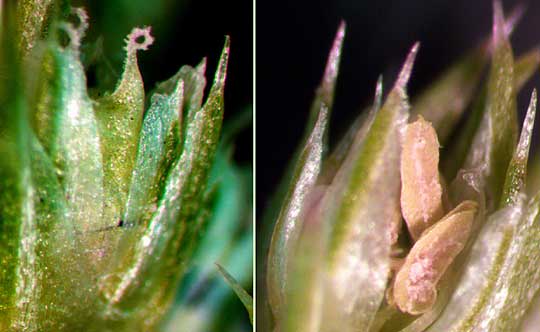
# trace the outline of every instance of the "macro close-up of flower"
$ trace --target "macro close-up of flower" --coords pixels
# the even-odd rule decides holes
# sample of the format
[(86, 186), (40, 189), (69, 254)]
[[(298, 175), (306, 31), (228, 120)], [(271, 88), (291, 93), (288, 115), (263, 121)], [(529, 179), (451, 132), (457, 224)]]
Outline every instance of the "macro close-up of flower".
[(299, 0), (291, 1), (237, 0), (0, 0), (0, 332), (536, 332), (540, 330), (540, 118), (537, 114), (540, 79), (540, 0)]
[[(310, 14), (333, 18), (334, 12), (344, 12), (333, 41), (322, 77), (309, 107), (304, 107), (303, 135), (292, 115), (288, 127), (295, 128), (298, 147), (272, 142), (272, 146), (284, 147), (271, 158), (257, 153), (257, 174), (265, 173), (265, 178), (257, 189), (257, 327), (257, 331), (409, 331), (537, 331), (540, 309), (537, 298), (540, 287), (540, 176), (534, 141), (537, 95), (535, 86), (540, 57), (537, 34), (522, 51), (514, 49), (511, 39), (521, 22), (538, 18), (538, 6), (517, 4), (507, 8), (500, 1), (484, 2), (491, 7), (441, 3), (441, 11), (430, 9), (434, 15), (440, 15), (440, 26), (449, 25), (444, 10), (468, 10), (475, 15), (482, 9), (491, 26), (469, 49), (447, 62), (446, 67), (428, 75), (421, 67), (434, 52), (430, 33), (441, 38), (441, 34), (427, 29), (431, 23), (409, 23), (408, 18), (414, 15), (421, 22), (431, 6), (421, 1), (388, 4), (388, 7), (340, 1), (323, 12), (314, 7)], [(328, 133), (331, 121), (344, 115), (332, 115), (351, 105), (338, 101), (347, 89), (358, 89), (366, 79), (360, 73), (350, 74), (351, 61), (373, 67), (378, 52), (413, 37), (399, 63), (373, 80), (372, 97), (365, 107), (355, 108), (355, 115), (334, 138)], [(267, 104), (257, 108), (257, 123), (266, 123), (262, 130), (257, 125), (257, 147), (266, 152), (266, 128), (273, 128), (265, 119)], [(265, 99), (266, 87), (283, 77), (266, 71), (258, 75), (257, 99)], [(291, 157), (279, 180), (270, 167), (286, 149)], [(289, 88), (310, 64), (293, 64), (299, 67), (281, 87), (286, 95)], [(437, 45), (455, 44), (457, 30), (447, 31)], [(350, 29), (352, 37), (361, 31), (375, 42), (356, 45), (354, 37), (347, 38)], [(299, 31), (299, 46), (289, 43), (288, 55), (307, 47)], [(407, 33), (400, 34), (384, 24), (402, 25)], [(302, 91), (293, 92), (303, 103), (306, 99)], [(286, 108), (299, 107), (299, 101), (292, 101)], [(373, 9), (374, 18), (367, 18), (368, 9)], [(297, 24), (284, 18), (284, 26)], [(286, 45), (289, 36), (285, 33), (281, 37)], [(274, 55), (270, 61), (279, 62), (280, 58)], [(394, 32), (395, 39), (383, 39)], [(360, 57), (346, 59), (353, 52)], [(311, 36), (316, 32), (304, 26)], [(260, 34), (271, 36), (271, 29)], [(419, 77), (421, 85), (412, 84)], [(284, 115), (272, 113), (273, 119)]]
[(253, 267), (252, 178), (252, 73), (251, 1), (244, 1), (233, 7), (207, 1), (98, 1), (24, 0), (0, 2), (0, 331), (42, 332), (79, 331), (153, 331), (176, 332), (186, 331), (251, 330), (252, 312), (251, 284)]

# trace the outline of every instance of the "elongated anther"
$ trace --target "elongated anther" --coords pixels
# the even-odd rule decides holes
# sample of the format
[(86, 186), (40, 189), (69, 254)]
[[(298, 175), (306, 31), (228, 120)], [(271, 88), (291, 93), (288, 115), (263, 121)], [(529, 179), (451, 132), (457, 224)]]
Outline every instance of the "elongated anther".
[(464, 247), (471, 231), (472, 225), (478, 206), (476, 202), (470, 201), (464, 201), (442, 219), (424, 233), (415, 244), (407, 256), (403, 265), (397, 274), (393, 286), (393, 302), (401, 311), (415, 315), (423, 313), (431, 309), (435, 303), (437, 296), (437, 284), (447, 269)]
[(401, 161), (401, 210), (412, 238), (416, 241), (424, 231), (443, 216), (443, 194), (439, 176), (438, 166), (439, 162), (439, 144), (436, 132), (430, 122), (425, 121), (420, 115), (417, 120), (407, 126), (402, 146)]

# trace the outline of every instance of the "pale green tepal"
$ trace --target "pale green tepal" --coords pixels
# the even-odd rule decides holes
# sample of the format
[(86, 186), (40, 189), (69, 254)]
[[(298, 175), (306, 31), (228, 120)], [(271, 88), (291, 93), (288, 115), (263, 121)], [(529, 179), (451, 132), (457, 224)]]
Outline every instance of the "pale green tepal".
[[(208, 214), (208, 178), (218, 144), (223, 116), (223, 96), (230, 42), (227, 36), (209, 95), (203, 103), (206, 59), (198, 67), (183, 66), (174, 77), (158, 86), (145, 103), (146, 97), (137, 62), (137, 51), (147, 49), (153, 42), (149, 27), (134, 29), (126, 40), (126, 58), (122, 75), (114, 91), (96, 99), (89, 98), (84, 69), (80, 59), (80, 47), (87, 25), (87, 16), (81, 8), (73, 10), (80, 23), (75, 26), (49, 16), (46, 37), (39, 34), (45, 21), (31, 19), (27, 7), (20, 7), (21, 23), (16, 30), (12, 19), (6, 16), (2, 25), (0, 62), (3, 69), (0, 78), (0, 305), (0, 331), (153, 331), (157, 329), (174, 298), (177, 284), (187, 267), (198, 233)], [(26, 23), (36, 31), (29, 30), (20, 29)], [(49, 8), (50, 2), (33, 2)]]
[[(520, 331), (527, 310), (540, 288), (540, 188), (527, 188), (527, 164), (536, 110), (537, 94), (533, 91), (520, 135), (516, 107), (516, 94), (537, 69), (540, 62), (540, 51), (534, 50), (514, 60), (509, 37), (515, 21), (515, 15), (505, 22), (500, 2), (495, 1), (492, 37), (460, 60), (411, 101), (406, 91), (409, 79), (414, 79), (413, 64), (420, 47), (419, 42), (412, 47), (397, 78), (383, 98), (382, 79), (377, 84), (374, 103), (354, 124), (330, 155), (326, 156), (326, 133), (345, 29), (343, 23), (339, 28), (323, 79), (316, 95), (304, 140), (284, 181), (283, 193), (272, 236), (268, 240), (268, 253), (265, 269), (266, 287), (258, 293), (263, 299), (258, 301), (258, 320), (263, 331), (301, 332), (419, 332)], [(433, 225), (411, 236), (403, 220), (405, 203), (410, 205), (424, 222), (433, 216), (426, 208), (429, 198), (442, 203), (443, 215), (439, 210)], [(415, 121), (438, 132), (428, 143), (426, 134), (405, 135)], [(420, 189), (435, 186), (440, 197), (426, 197)], [(440, 145), (440, 154), (426, 149), (427, 144)], [(406, 146), (413, 153), (404, 159), (400, 153)], [(426, 170), (425, 165), (439, 165), (439, 176), (436, 169)], [(427, 175), (422, 171), (430, 171), (430, 183), (424, 183)], [(485, 83), (481, 78), (489, 63)]]

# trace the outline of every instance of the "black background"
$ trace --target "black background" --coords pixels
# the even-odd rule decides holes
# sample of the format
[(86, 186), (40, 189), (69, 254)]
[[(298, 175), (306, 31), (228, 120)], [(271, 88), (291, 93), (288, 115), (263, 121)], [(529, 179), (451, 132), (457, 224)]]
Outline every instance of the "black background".
[[(467, 0), (396, 1), (386, 0), (372, 1), (350, 0), (323, 1), (319, 0), (298, 0), (294, 1), (257, 1), (256, 49), (257, 53), (256, 92), (257, 99), (256, 122), (257, 216), (261, 216), (266, 203), (276, 186), (303, 132), (313, 94), (323, 72), (327, 55), (340, 20), (345, 19), (347, 28), (330, 129), (331, 143), (335, 142), (362, 108), (371, 101), (378, 75), (383, 73), (385, 90), (391, 86), (398, 70), (408, 51), (416, 40), (422, 43), (414, 68), (408, 92), (413, 95), (462, 54), (490, 34), (492, 19), (492, 2), (488, 0), (475, 1)], [(502, 1), (506, 15), (519, 3), (526, 5), (526, 13), (512, 35), (514, 54), (518, 55), (540, 44), (540, 1)], [(518, 108), (524, 114), (533, 86), (539, 86), (538, 72), (533, 79), (522, 91)]]

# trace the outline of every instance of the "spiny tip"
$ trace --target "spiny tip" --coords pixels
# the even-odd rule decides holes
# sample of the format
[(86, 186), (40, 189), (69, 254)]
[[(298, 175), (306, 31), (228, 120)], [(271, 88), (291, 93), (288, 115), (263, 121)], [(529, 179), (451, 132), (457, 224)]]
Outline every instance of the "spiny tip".
[(399, 74), (398, 79), (396, 83), (396, 85), (401, 87), (405, 87), (409, 80), (414, 64), (414, 62), (420, 46), (420, 42), (416, 42), (411, 49), (403, 65), (400, 73)]
[(323, 81), (321, 85), (323, 89), (328, 90), (333, 90), (335, 83), (339, 70), (339, 66), (342, 52), (342, 48), (346, 30), (346, 24), (344, 20), (341, 20), (333, 42), (333, 43), (327, 62), (323, 78)]
[(529, 113), (532, 115), (530, 115), (533, 119), (532, 121), (534, 124), (534, 119), (536, 111), (537, 105), (537, 92), (536, 88), (534, 88), (532, 93), (531, 96), (529, 108), (527, 112), (529, 114)]
[(502, 4), (500, 0), (493, 0), (493, 44), (496, 46), (504, 37), (505, 28), (504, 25), (504, 16), (503, 11)]
[(526, 6), (523, 4), (518, 4), (511, 12), (508, 18), (504, 24), (504, 30), (505, 34), (507, 37), (511, 35), (514, 29), (521, 20), (522, 17), (525, 12)]
[(219, 88), (223, 86), (225, 81), (227, 70), (228, 61), (230, 49), (230, 38), (227, 34), (227, 36), (225, 36), (225, 41), (224, 45), (216, 72), (214, 80), (214, 85)]
[(514, 158), (522, 161), (526, 166), (530, 150), (531, 141), (534, 125), (536, 115), (537, 99), (537, 92), (534, 88), (531, 95), (530, 101), (525, 118), (523, 122), (523, 126), (521, 131), (520, 138), (518, 144), (514, 153)]
[(532, 117), (533, 119), (531, 122), (534, 123), (534, 119), (535, 115), (537, 106), (537, 92), (536, 88), (534, 88), (531, 95), (529, 106), (528, 108), (526, 117)]

